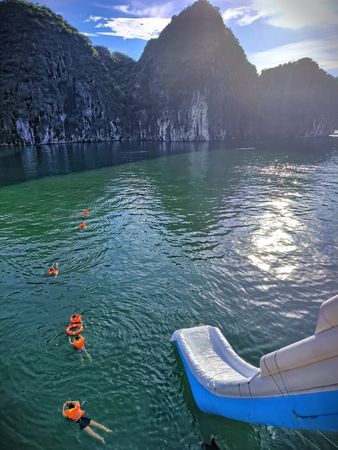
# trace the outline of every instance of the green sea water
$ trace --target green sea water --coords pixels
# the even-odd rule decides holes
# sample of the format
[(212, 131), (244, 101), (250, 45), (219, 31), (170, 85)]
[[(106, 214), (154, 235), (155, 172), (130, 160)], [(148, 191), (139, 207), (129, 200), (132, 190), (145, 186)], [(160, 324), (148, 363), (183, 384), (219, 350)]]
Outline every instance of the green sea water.
[[(82, 401), (89, 417), (112, 428), (113, 433), (106, 436), (106, 449), (122, 450), (199, 449), (202, 439), (208, 441), (215, 434), (220, 449), (247, 450), (333, 448), (332, 444), (317, 432), (289, 430), (248, 424), (201, 413), (194, 404), (181, 363), (169, 338), (175, 329), (205, 324), (218, 326), (237, 352), (251, 363), (258, 364), (261, 355), (312, 334), (321, 302), (338, 292), (338, 151), (328, 140), (308, 147), (298, 143), (259, 145), (250, 149), (227, 146), (186, 146), (175, 153), (154, 144), (148, 152), (147, 144), (116, 147), (112, 144), (79, 146), (56, 146), (35, 150), (29, 149), (0, 155), (1, 188), (0, 193), (0, 427), (0, 449), (94, 449), (103, 447), (61, 417), (62, 403), (69, 399)], [(83, 313), (84, 334), (92, 361), (73, 351), (64, 332), (73, 311)], [(60, 276), (51, 279), (45, 275), (49, 264), (59, 261)], [(90, 209), (86, 230), (77, 228), (85, 208)], [(324, 433), (337, 446), (338, 435)]]

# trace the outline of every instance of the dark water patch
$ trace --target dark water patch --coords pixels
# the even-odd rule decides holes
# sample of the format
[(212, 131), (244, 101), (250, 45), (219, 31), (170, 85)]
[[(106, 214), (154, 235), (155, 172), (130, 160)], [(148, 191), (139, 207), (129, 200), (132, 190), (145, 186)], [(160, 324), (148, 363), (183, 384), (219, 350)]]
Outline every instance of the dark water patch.
[(251, 142), (240, 140), (229, 140), (222, 143), (212, 142), (208, 143), (202, 142), (191, 143), (177, 142), (115, 142), (58, 144), (29, 147), (22, 147), (7, 149), (0, 149), (0, 186), (16, 183), (47, 176), (59, 175), (91, 170), (106, 167), (189, 152), (204, 151), (210, 151), (220, 148), (231, 150), (242, 153), (241, 157), (250, 157), (251, 153), (266, 151), (281, 152), (289, 154), (296, 152), (301, 154), (317, 152), (319, 148), (323, 155), (327, 151), (335, 148), (329, 139), (309, 139), (287, 140), (280, 142), (271, 141), (255, 142), (253, 147)]

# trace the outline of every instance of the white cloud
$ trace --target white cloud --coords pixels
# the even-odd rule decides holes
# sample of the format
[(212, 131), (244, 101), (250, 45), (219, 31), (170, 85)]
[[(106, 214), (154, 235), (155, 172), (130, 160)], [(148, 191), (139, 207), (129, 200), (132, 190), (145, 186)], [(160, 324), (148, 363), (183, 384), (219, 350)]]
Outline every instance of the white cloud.
[(236, 8), (228, 8), (222, 15), (224, 21), (230, 21), (228, 20), (236, 19), (244, 15), (249, 8), (245, 7), (240, 7)]
[(245, 26), (249, 25), (260, 18), (264, 16), (262, 13), (250, 7), (242, 6), (243, 7), (231, 8), (227, 8), (222, 15), (224, 22), (228, 23), (230, 21), (236, 19), (236, 22), (241, 26)]
[(239, 19), (238, 24), (241, 26), (245, 26), (249, 25), (259, 19), (263, 17), (261, 13), (257, 13), (255, 14), (248, 14), (244, 15)]
[(127, 39), (138, 39), (147, 40), (158, 37), (161, 31), (170, 23), (171, 19), (169, 18), (153, 18), (148, 17), (144, 18), (113, 18), (108, 20), (104, 23), (96, 25), (96, 28), (107, 28), (111, 30), (106, 32), (97, 32), (97, 34), (105, 35), (118, 36)]
[(101, 20), (105, 20), (106, 18), (99, 16), (94, 16), (92, 15), (88, 17), (84, 22), (97, 22)]
[(294, 29), (299, 29), (310, 26), (319, 26), (338, 25), (338, 0), (252, 0), (252, 6), (263, 15), (267, 17), (267, 22), (271, 25), (278, 27)]
[(86, 36), (91, 37), (97, 36), (98, 35), (94, 33), (80, 32), (82, 34)]
[(130, 4), (123, 4), (114, 6), (113, 9), (124, 13), (129, 15), (141, 17), (164, 18), (170, 17), (175, 9), (175, 6), (173, 2), (167, 2), (163, 4), (159, 4), (147, 5), (139, 1), (135, 1)]
[(306, 27), (313, 27), (334, 25), (338, 25), (338, 0), (249, 0), (248, 5), (226, 9), (222, 15), (225, 22), (233, 21), (242, 26), (249, 25), (258, 19), (264, 19), (264, 21), (272, 26), (297, 30)]
[(278, 65), (298, 60), (305, 57), (309, 57), (318, 62), (320, 67), (328, 71), (338, 69), (338, 60), (336, 56), (338, 52), (338, 39), (327, 39), (323, 40), (309, 39), (280, 46), (267, 50), (248, 55), (248, 59), (255, 65), (260, 72), (263, 69), (278, 66)]

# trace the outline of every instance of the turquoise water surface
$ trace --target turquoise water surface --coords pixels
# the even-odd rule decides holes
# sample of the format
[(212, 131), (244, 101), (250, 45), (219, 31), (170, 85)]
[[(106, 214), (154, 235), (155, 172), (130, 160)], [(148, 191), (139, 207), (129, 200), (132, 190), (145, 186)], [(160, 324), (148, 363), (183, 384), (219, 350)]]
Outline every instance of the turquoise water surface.
[[(309, 144), (303, 142), (259, 144), (253, 149), (223, 144), (162, 146), (155, 144), (97, 144), (44, 147), (40, 149), (11, 150), (0, 154), (0, 242), (1, 248), (0, 275), (1, 290), (0, 309), (0, 420), (1, 449), (94, 449), (103, 447), (61, 416), (62, 403), (69, 399), (84, 401), (88, 416), (112, 428), (114, 433), (106, 436), (106, 448), (115, 450), (138, 449), (199, 449), (201, 440), (208, 441), (213, 433), (221, 449), (329, 449), (335, 447), (319, 433), (250, 425), (200, 413), (194, 405), (181, 364), (169, 339), (175, 329), (203, 324), (218, 325), (239, 355), (256, 365), (261, 355), (313, 333), (320, 303), (338, 292), (338, 151), (330, 141)], [(84, 333), (92, 362), (73, 351), (64, 332), (72, 311), (83, 313)], [(58, 261), (60, 272), (57, 278), (46, 277), (46, 271), (53, 261)], [(84, 207), (90, 209), (86, 230), (78, 230)], [(338, 435), (325, 433), (326, 437), (338, 446)]]

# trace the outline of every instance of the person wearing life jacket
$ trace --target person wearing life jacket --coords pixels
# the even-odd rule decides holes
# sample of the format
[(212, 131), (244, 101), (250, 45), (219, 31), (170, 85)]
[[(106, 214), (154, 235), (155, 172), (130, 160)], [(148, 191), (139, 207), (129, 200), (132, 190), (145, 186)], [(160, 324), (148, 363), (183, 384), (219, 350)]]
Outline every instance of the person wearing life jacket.
[(75, 336), (74, 340), (72, 340), (69, 336), (68, 338), (69, 342), (73, 347), (76, 351), (84, 352), (86, 351), (85, 346), (85, 340), (83, 336), (79, 334), (80, 335)]
[(81, 314), (72, 314), (70, 318), (70, 324), (75, 324), (79, 323), (82, 324), (82, 318)]
[(80, 222), (79, 227), (81, 229), (83, 229), (87, 227), (87, 226), (84, 222)]
[(58, 270), (58, 263), (53, 263), (51, 267), (48, 270), (47, 274), (50, 276), (57, 276), (59, 271)]
[(100, 441), (105, 445), (105, 439), (101, 436), (96, 433), (91, 427), (95, 427), (103, 431), (107, 432), (111, 432), (112, 430), (94, 421), (85, 415), (85, 411), (81, 409), (80, 401), (67, 400), (63, 405), (63, 410), (62, 412), (64, 417), (68, 420), (74, 422), (79, 423), (80, 430), (84, 430), (92, 437)]
[(82, 211), (83, 215), (89, 215), (89, 212), (91, 212), (87, 209), (85, 209)]

